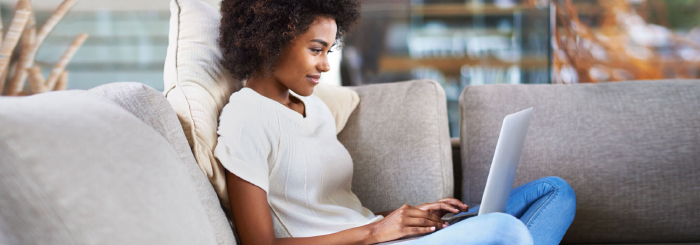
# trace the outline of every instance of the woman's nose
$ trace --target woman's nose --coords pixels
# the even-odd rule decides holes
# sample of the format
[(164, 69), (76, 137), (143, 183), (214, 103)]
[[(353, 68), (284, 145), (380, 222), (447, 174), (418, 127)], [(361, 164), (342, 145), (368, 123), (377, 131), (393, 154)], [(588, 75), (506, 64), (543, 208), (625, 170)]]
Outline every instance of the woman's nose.
[(322, 61), (317, 65), (317, 69), (321, 72), (328, 72), (330, 69), (330, 64), (329, 64), (327, 56), (325, 57), (324, 57)]

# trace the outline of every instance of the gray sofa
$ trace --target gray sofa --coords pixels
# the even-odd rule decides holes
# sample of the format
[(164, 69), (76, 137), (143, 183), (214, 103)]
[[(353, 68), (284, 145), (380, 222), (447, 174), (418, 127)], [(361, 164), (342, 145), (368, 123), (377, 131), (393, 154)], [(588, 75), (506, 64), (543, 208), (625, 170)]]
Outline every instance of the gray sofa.
[[(505, 115), (529, 106), (535, 109), (515, 184), (550, 175), (566, 178), (578, 193), (577, 217), (563, 242), (571, 244), (653, 243), (700, 242), (700, 211), (692, 205), (700, 201), (700, 85), (698, 81), (644, 82), (586, 85), (501, 85), (468, 87), (461, 96), (462, 131), (461, 146), (455, 151), (462, 160), (453, 165), (448, 133), (444, 90), (431, 80), (354, 87), (362, 101), (338, 137), (352, 155), (355, 165), (353, 188), (365, 206), (376, 212), (395, 208), (404, 203), (417, 204), (456, 194), (472, 205), (479, 203), (501, 121)], [(176, 116), (161, 93), (138, 83), (115, 83), (84, 91), (55, 92), (22, 98), (0, 96), (0, 244), (235, 244), (235, 239), (211, 186), (195, 162)]]
[(700, 80), (667, 80), (663, 81), (634, 81), (597, 84), (561, 85), (496, 85), (467, 87), (460, 96), (461, 114), (461, 174), (456, 177), (462, 184), (463, 201), (472, 205), (480, 202), (503, 116), (533, 106), (534, 110), (516, 178), (515, 185), (550, 175), (560, 176), (569, 182), (577, 194), (577, 208), (575, 220), (565, 236), (562, 243), (575, 244), (603, 244), (700, 243), (700, 167)]
[[(139, 83), (114, 83), (83, 91), (54, 92), (27, 97), (0, 97), (0, 244), (235, 244), (236, 240), (213, 189), (195, 161), (176, 115), (161, 93)], [(405, 203), (418, 204), (453, 195), (453, 178), (444, 91), (437, 83), (430, 81), (412, 81), (399, 83), (355, 87), (362, 101), (339, 136), (355, 161), (353, 188), (367, 208), (376, 211), (394, 209)]]

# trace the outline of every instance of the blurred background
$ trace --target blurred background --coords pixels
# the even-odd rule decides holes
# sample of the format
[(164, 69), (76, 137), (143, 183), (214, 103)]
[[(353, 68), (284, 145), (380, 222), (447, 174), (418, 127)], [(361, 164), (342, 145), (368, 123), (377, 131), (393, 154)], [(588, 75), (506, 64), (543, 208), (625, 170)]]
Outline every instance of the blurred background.
[[(345, 39), (345, 45), (341, 52), (331, 53), (332, 72), (322, 78), (326, 82), (346, 86), (403, 81), (414, 79), (432, 79), (441, 84), (446, 91), (451, 137), (458, 137), (459, 114), (457, 100), (464, 87), (487, 84), (531, 84), (554, 83), (566, 84), (672, 78), (699, 78), (700, 63), (700, 1), (693, 0), (367, 0), (362, 2), (361, 21)], [(36, 55), (36, 64), (42, 67), (45, 77), (78, 33), (86, 33), (90, 35), (66, 68), (70, 73), (67, 89), (87, 89), (107, 83), (122, 81), (141, 82), (159, 90), (163, 90), (163, 67), (167, 49), (170, 12), (168, 0), (80, 0), (46, 39)], [(31, 0), (36, 9), (37, 24), (43, 24), (63, 0)], [(0, 12), (5, 27), (9, 26), (16, 0), (0, 0)], [(203, 0), (217, 9), (218, 0)]]
[(466, 86), (488, 84), (526, 84), (559, 83), (563, 84), (673, 78), (698, 78), (700, 65), (700, 1), (694, 0), (374, 0), (364, 1), (361, 24), (347, 37), (343, 60), (343, 84), (352, 85), (428, 78), (439, 82), (446, 91), (451, 137), (459, 136), (459, 95)]

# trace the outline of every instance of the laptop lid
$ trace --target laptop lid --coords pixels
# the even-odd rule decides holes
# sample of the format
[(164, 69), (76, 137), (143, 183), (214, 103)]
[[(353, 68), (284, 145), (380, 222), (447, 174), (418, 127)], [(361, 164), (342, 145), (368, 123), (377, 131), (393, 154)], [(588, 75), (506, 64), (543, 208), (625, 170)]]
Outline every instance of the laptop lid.
[(487, 180), (479, 211), (479, 215), (495, 212), (505, 212), (510, 193), (523, 147), (526, 134), (529, 126), (533, 108), (530, 108), (508, 115), (504, 118)]

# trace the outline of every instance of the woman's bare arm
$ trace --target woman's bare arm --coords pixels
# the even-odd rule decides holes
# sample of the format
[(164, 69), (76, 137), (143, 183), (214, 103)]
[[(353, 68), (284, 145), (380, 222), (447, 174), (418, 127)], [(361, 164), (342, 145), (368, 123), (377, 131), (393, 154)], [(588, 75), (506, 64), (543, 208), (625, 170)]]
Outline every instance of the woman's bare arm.
[(387, 211), (375, 213), (375, 215), (381, 215), (386, 217), (387, 216), (396, 210), (390, 210), (388, 211)]
[(405, 236), (423, 234), (430, 232), (443, 227), (442, 220), (433, 214), (405, 205), (389, 215), (381, 221), (327, 235), (303, 238), (276, 238), (274, 234), (273, 225), (266, 193), (260, 188), (238, 177), (227, 170), (227, 182), (234, 222), (240, 239), (243, 245), (257, 244), (266, 245), (309, 244), (369, 244), (397, 239)]

